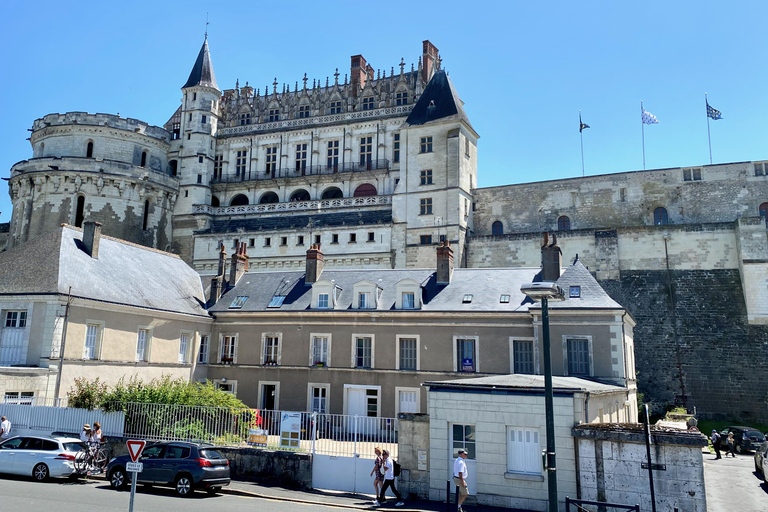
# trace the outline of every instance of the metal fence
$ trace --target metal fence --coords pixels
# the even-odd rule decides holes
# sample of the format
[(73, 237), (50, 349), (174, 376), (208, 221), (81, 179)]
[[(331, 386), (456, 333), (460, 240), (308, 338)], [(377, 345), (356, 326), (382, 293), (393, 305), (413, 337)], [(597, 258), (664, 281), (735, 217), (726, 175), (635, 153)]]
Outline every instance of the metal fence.
[(12, 425), (11, 432), (18, 432), (23, 429), (38, 431), (42, 434), (49, 434), (53, 432), (65, 432), (75, 434), (80, 432), (84, 424), (100, 423), (105, 436), (123, 436), (124, 416), (123, 412), (106, 412), (99, 410), (92, 410), (64, 407), (55, 401), (48, 401), (36, 399), (34, 403), (9, 401), (0, 404), (0, 416), (6, 416)]

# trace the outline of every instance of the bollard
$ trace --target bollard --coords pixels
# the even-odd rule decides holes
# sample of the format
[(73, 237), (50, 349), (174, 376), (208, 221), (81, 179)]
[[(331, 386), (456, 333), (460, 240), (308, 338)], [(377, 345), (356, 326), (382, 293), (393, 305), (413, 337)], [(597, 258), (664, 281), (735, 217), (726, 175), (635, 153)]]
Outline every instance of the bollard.
[(455, 496), (455, 503), (456, 505), (454, 509), (453, 510), (454, 512), (458, 512), (459, 504), (459, 502), (460, 492), (458, 484), (456, 487)]
[(450, 479), (447, 483), (446, 504), (446, 512), (451, 512), (451, 483)]

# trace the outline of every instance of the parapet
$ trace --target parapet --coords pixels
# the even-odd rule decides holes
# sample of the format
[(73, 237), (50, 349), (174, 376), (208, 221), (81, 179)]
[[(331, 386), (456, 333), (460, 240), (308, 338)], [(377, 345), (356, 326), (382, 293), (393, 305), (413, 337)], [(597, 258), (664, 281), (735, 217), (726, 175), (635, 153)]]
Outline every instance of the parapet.
[(168, 142), (170, 141), (170, 134), (164, 129), (160, 127), (151, 125), (137, 119), (129, 118), (122, 118), (117, 115), (99, 113), (93, 114), (82, 112), (70, 112), (62, 114), (48, 114), (42, 118), (34, 120), (32, 131), (35, 132), (51, 126), (79, 125), (92, 126), (105, 126), (116, 129), (140, 133), (153, 138)]

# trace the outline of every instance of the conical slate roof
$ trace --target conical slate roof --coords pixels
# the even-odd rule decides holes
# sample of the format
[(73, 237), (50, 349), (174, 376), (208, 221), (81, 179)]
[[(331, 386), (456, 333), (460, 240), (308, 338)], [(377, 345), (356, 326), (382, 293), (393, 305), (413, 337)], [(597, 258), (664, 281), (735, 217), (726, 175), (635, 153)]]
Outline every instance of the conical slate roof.
[(405, 126), (423, 125), (433, 121), (460, 120), (474, 131), (463, 109), (462, 103), (449, 77), (445, 71), (439, 70), (433, 76), (405, 122)]
[(208, 46), (206, 38), (200, 51), (193, 68), (186, 83), (182, 88), (186, 88), (200, 86), (212, 87), (218, 90), (211, 60)]

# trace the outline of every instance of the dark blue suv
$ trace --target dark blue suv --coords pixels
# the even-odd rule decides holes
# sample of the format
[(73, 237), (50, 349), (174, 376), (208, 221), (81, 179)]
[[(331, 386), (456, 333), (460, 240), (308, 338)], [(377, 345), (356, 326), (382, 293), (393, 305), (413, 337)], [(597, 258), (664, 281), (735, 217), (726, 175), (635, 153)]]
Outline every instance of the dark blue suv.
[[(213, 448), (205, 445), (182, 442), (154, 444), (145, 448), (139, 460), (143, 465), (143, 471), (137, 474), (137, 483), (165, 486), (172, 486), (180, 496), (190, 496), (195, 489), (204, 490), (213, 495), (223, 487), (230, 484), (230, 470), (229, 461)], [(112, 459), (107, 467), (106, 473), (111, 486), (116, 489), (124, 488), (131, 482), (131, 475), (126, 470), (126, 464), (132, 460), (126, 455)]]

